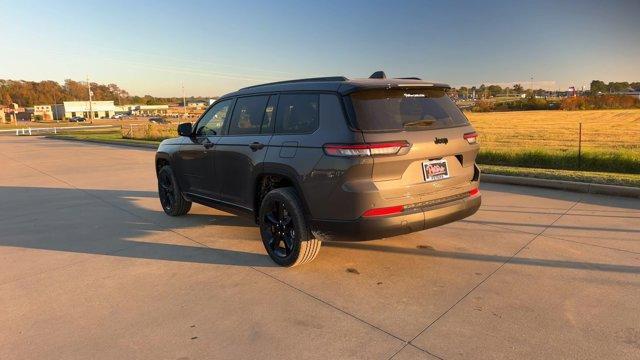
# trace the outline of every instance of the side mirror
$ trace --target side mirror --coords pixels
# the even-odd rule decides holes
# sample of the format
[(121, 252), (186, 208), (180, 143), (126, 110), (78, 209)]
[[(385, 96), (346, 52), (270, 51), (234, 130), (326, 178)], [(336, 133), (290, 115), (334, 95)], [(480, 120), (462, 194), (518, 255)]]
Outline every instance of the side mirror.
[(181, 136), (191, 136), (193, 131), (191, 123), (182, 123), (178, 125), (178, 134)]

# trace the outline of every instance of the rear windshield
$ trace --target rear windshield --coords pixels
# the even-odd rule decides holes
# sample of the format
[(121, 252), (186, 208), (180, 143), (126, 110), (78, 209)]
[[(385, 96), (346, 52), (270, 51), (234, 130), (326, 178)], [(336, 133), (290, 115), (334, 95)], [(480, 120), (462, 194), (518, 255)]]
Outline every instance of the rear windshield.
[(381, 89), (377, 90), (367, 90), (351, 94), (350, 99), (355, 117), (356, 125), (360, 130), (368, 131), (427, 130), (460, 126), (469, 124), (467, 119), (443, 90), (435, 89), (396, 89), (390, 90)]

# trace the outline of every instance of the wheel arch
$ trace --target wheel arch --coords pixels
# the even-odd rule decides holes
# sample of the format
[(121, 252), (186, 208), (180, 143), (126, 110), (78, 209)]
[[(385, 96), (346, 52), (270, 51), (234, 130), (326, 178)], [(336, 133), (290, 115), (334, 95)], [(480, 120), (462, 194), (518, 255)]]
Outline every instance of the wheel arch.
[(155, 158), (155, 171), (157, 175), (158, 173), (163, 166), (167, 165), (171, 165), (171, 159), (169, 154), (164, 152), (157, 152)]
[(310, 211), (297, 175), (294, 169), (292, 169), (280, 164), (272, 164), (256, 175), (253, 190), (253, 204), (254, 212), (257, 222), (260, 207), (262, 200), (267, 193), (275, 188), (286, 187), (293, 187), (296, 191), (301, 203), (304, 212), (305, 218), (309, 219)]

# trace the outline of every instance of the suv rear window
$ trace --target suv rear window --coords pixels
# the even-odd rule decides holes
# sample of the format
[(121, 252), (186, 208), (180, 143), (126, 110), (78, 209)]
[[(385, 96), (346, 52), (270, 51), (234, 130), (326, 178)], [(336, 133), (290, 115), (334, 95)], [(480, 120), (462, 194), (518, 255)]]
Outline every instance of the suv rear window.
[(362, 131), (390, 131), (413, 130), (425, 130), (461, 126), (470, 124), (467, 119), (443, 90), (437, 89), (378, 89), (356, 92), (349, 96), (355, 118), (356, 126)]

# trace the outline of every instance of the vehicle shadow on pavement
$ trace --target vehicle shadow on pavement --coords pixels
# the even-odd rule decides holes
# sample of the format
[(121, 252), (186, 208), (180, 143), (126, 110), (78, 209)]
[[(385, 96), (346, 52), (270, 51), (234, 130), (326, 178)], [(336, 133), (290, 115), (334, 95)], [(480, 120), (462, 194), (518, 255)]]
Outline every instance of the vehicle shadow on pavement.
[[(640, 211), (640, 201), (636, 198), (584, 193), (561, 190), (525, 186), (490, 183), (482, 183), (481, 179), (481, 190), (493, 191), (521, 196), (527, 196), (572, 202), (579, 200), (581, 204), (590, 205), (591, 211), (595, 211), (598, 207), (602, 207), (604, 211), (616, 213), (623, 212), (627, 213), (630, 212), (634, 213)], [(513, 208), (526, 209), (530, 207), (519, 204)], [(566, 210), (562, 206), (553, 210)], [(535, 208), (539, 209), (539, 207), (531, 207)]]
[[(157, 194), (153, 191), (20, 187), (0, 186), (0, 230), (0, 251), (5, 247), (23, 248), (158, 260), (242, 266), (276, 266), (266, 254), (227, 249), (214, 248), (197, 239), (190, 237), (188, 229), (210, 226), (215, 235), (215, 226), (228, 227), (255, 228), (257, 240), (257, 228), (250, 219), (231, 215), (194, 213), (181, 217), (169, 217), (158, 209), (141, 206), (140, 202), (157, 201)], [(433, 249), (411, 248), (362, 242), (324, 242), (323, 246), (359, 250), (500, 263), (508, 262), (522, 265), (636, 274), (640, 273), (640, 266), (632, 266), (562, 260), (526, 258), (447, 251), (440, 251)]]
[(168, 217), (161, 211), (139, 206), (137, 202), (142, 198), (157, 197), (156, 193), (148, 191), (92, 190), (66, 188), (0, 187), (0, 214), (4, 215), (0, 220), (0, 251), (9, 247), (157, 260), (241, 266), (275, 266), (266, 254), (215, 248), (190, 237), (186, 229), (212, 225), (245, 227), (252, 226), (251, 220), (229, 215), (195, 214), (177, 218)]
[(357, 242), (333, 242), (325, 244), (326, 246), (342, 248), (387, 252), (392, 253), (417, 255), (433, 257), (478, 261), (502, 263), (508, 262), (514, 264), (529, 266), (551, 267), (555, 268), (576, 269), (609, 272), (640, 274), (640, 266), (633, 266), (609, 264), (604, 263), (582, 262), (562, 260), (528, 258), (480, 254), (446, 251), (440, 251), (433, 249), (417, 249), (400, 247), (376, 245)]

